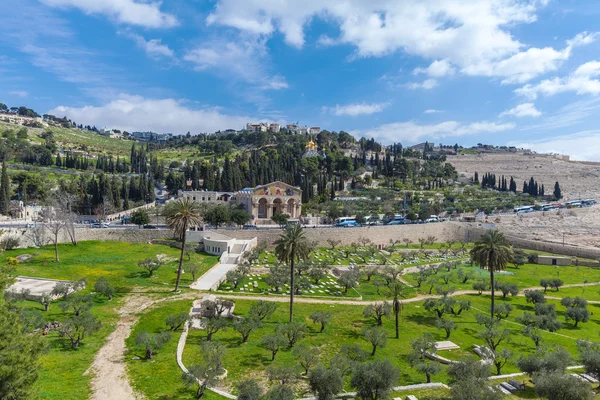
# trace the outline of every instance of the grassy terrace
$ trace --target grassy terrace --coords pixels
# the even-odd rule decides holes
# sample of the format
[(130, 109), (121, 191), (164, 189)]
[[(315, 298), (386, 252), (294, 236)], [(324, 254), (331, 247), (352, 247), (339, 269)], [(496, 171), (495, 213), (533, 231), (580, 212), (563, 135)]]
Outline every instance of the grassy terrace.
[[(418, 286), (418, 272), (408, 272), (400, 277), (413, 286), (406, 288), (404, 295), (408, 298), (431, 293), (435, 294), (435, 288), (440, 286), (460, 290), (472, 290), (473, 283), (478, 280), (489, 280), (489, 273), (464, 261), (464, 256), (449, 255), (444, 259), (437, 255), (413, 254), (407, 258), (395, 253), (390, 256), (382, 252), (378, 252), (373, 255), (359, 254), (357, 250), (343, 248), (339, 249), (318, 249), (311, 254), (310, 261), (317, 262), (324, 261), (333, 267), (340, 266), (368, 264), (376, 268), (384, 268), (383, 262), (413, 271), (415, 267), (446, 263), (452, 264), (449, 270), (442, 266), (435, 275)], [(600, 283), (600, 269), (582, 266), (559, 267), (529, 263), (519, 267), (510, 266), (504, 271), (496, 274), (496, 282), (516, 284), (521, 289), (540, 286), (540, 279), (561, 279), (565, 285), (578, 284), (586, 284), (588, 287), (576, 288), (561, 288), (558, 292), (548, 288), (548, 295), (560, 297), (581, 295), (587, 293), (591, 296), (589, 300), (600, 299), (600, 286), (596, 287), (593, 283)], [(329, 276), (301, 294), (305, 297), (358, 298), (365, 300), (388, 300), (383, 278), (376, 275), (370, 279), (363, 273), (358, 286), (345, 293), (333, 276)], [(229, 294), (241, 294), (284, 295), (289, 291), (289, 286), (283, 286), (280, 291), (266, 283), (266, 271), (277, 262), (273, 252), (267, 251), (260, 256), (259, 261), (253, 266), (261, 268), (259, 273), (251, 271), (251, 275), (242, 280), (236, 289), (232, 283), (225, 282), (219, 287), (219, 291)], [(459, 271), (469, 276), (466, 282), (459, 275)], [(440, 244), (428, 245), (432, 250)], [(380, 259), (383, 254), (385, 259)]]
[[(102, 329), (97, 333), (85, 339), (77, 351), (70, 350), (68, 337), (61, 338), (56, 332), (50, 332), (45, 338), (49, 347), (48, 353), (43, 356), (41, 361), (40, 378), (37, 383), (40, 399), (81, 399), (89, 397), (93, 373), (88, 371), (96, 354), (109, 334), (113, 331), (118, 318), (118, 310), (122, 305), (124, 295), (131, 291), (142, 291), (153, 297), (170, 296), (175, 282), (177, 263), (172, 261), (163, 266), (151, 278), (147, 277), (145, 271), (137, 266), (138, 260), (164, 253), (174, 259), (180, 254), (178, 250), (167, 246), (114, 242), (86, 241), (74, 246), (66, 244), (59, 246), (60, 263), (54, 262), (54, 248), (50, 246), (37, 249), (20, 249), (5, 252), (2, 256), (4, 262), (10, 257), (15, 257), (21, 254), (29, 254), (33, 256), (31, 260), (16, 266), (16, 274), (26, 276), (73, 280), (86, 276), (88, 280), (87, 288), (81, 293), (89, 293), (93, 291), (95, 281), (103, 275), (117, 288), (117, 294), (111, 302), (100, 296), (94, 296), (94, 305), (90, 311), (102, 321)], [(52, 303), (48, 312), (44, 314), (42, 304), (27, 301), (18, 304), (27, 311), (42, 312), (45, 321), (64, 321), (70, 314), (62, 311), (58, 300)], [(197, 263), (201, 265), (201, 274), (212, 267), (217, 261), (217, 257), (203, 254), (193, 254), (187, 263)], [(183, 286), (191, 284), (191, 275), (183, 274), (182, 281)]]
[[(134, 356), (140, 356), (142, 351), (135, 346), (133, 337), (141, 331), (158, 332), (165, 329), (164, 320), (168, 314), (190, 309), (190, 301), (178, 301), (153, 310), (141, 317), (140, 321), (128, 342), (128, 368), (136, 389), (144, 393), (148, 398), (183, 399), (193, 398), (193, 389), (187, 389), (183, 384), (173, 356), (180, 333), (176, 333), (168, 344), (156, 354), (153, 361), (133, 360)], [(322, 363), (326, 366), (342, 345), (357, 344), (370, 352), (371, 346), (361, 338), (362, 327), (371, 326), (375, 323), (363, 317), (362, 306), (319, 304), (297, 304), (295, 308), (295, 320), (308, 326), (307, 334), (299, 343), (305, 343), (318, 351)], [(250, 376), (263, 381), (266, 377), (266, 368), (271, 365), (291, 366), (298, 365), (292, 352), (288, 349), (281, 350), (272, 364), (270, 352), (260, 347), (260, 340), (263, 335), (272, 333), (278, 323), (286, 322), (288, 317), (286, 304), (280, 304), (275, 314), (258, 330), (252, 333), (247, 344), (242, 344), (240, 335), (232, 329), (218, 332), (212, 339), (226, 346), (227, 352), (224, 358), (224, 367), (228, 369), (228, 377), (222, 384), (224, 388), (235, 391), (235, 382)], [(407, 361), (411, 341), (426, 332), (431, 332), (436, 340), (444, 340), (445, 334), (435, 327), (435, 316), (422, 308), (422, 303), (411, 303), (405, 305), (401, 320), (401, 337), (397, 341), (393, 336), (393, 319), (384, 319), (384, 325), (388, 338), (387, 347), (378, 349), (374, 359), (387, 358), (402, 370), (398, 386), (424, 382), (425, 377), (411, 368)], [(473, 309), (458, 316), (449, 316), (460, 326), (449, 339), (460, 346), (460, 350), (442, 351), (438, 354), (451, 359), (458, 359), (462, 356), (477, 356), (471, 351), (473, 344), (483, 344), (477, 336), (483, 329), (475, 320), (476, 313), (485, 312), (489, 306), (489, 296), (470, 295), (459, 298), (472, 301)], [(596, 317), (574, 329), (571, 323), (565, 323), (563, 328), (556, 333), (542, 332), (545, 345), (563, 347), (576, 356), (576, 339), (596, 339), (600, 328), (599, 314), (600, 306), (593, 305), (589, 308)], [(514, 363), (518, 355), (535, 353), (533, 342), (520, 334), (522, 328), (514, 319), (525, 311), (532, 311), (533, 307), (522, 298), (517, 297), (504, 300), (498, 299), (499, 303), (506, 301), (516, 308), (504, 324), (512, 333), (511, 340), (499, 348), (509, 348), (517, 355), (503, 368), (502, 373), (519, 372)], [(184, 354), (184, 364), (189, 365), (200, 361), (200, 343), (207, 339), (204, 331), (190, 331)], [(323, 333), (309, 319), (310, 313), (319, 310), (333, 312), (332, 321)], [(237, 300), (235, 314), (245, 316), (253, 302), (246, 300)], [(305, 381), (301, 380), (294, 385), (298, 396), (310, 396)], [(564, 322), (564, 308), (556, 301), (549, 301), (556, 305), (560, 320)], [(445, 371), (433, 377), (434, 381), (446, 382), (448, 377)], [(532, 391), (527, 391), (514, 398), (536, 398)], [(425, 396), (426, 392), (415, 392), (419, 396)], [(345, 390), (351, 390), (347, 381)], [(403, 396), (412, 393), (403, 391)], [(152, 378), (161, 376), (160, 380)]]
[[(93, 287), (97, 278), (103, 276), (109, 279), (119, 292), (125, 292), (136, 286), (146, 287), (157, 286), (174, 286), (176, 278), (177, 262), (180, 250), (166, 246), (143, 243), (130, 243), (106, 241), (84, 241), (75, 246), (68, 244), (59, 245), (60, 263), (54, 262), (54, 246), (48, 246), (37, 249), (21, 249), (4, 252), (4, 257), (15, 257), (21, 254), (29, 254), (33, 256), (29, 262), (19, 264), (16, 271), (17, 275), (57, 279), (75, 280), (81, 277), (88, 277), (88, 287)], [(172, 260), (156, 271), (152, 277), (147, 277), (146, 271), (137, 266), (137, 261), (164, 253)], [(198, 277), (217, 263), (219, 257), (206, 254), (193, 254), (190, 261), (186, 260), (184, 265), (194, 263), (202, 265)], [(182, 285), (186, 286), (192, 283), (192, 278), (190, 274), (182, 274)]]

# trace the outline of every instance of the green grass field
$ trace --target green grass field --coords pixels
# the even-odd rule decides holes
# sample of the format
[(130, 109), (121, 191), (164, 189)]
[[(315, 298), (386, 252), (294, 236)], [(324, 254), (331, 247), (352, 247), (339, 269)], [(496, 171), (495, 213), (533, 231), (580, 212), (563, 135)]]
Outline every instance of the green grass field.
[[(105, 276), (120, 292), (125, 292), (136, 286), (174, 286), (180, 250), (166, 246), (143, 243), (131, 243), (107, 241), (84, 241), (75, 246), (68, 244), (59, 245), (60, 263), (54, 262), (54, 246), (47, 246), (37, 249), (18, 249), (5, 252), (2, 256), (5, 261), (9, 257), (15, 257), (21, 254), (29, 254), (33, 256), (30, 261), (18, 264), (15, 274), (25, 276), (58, 279), (75, 280), (82, 277), (88, 277), (88, 284), (92, 287), (98, 277)], [(148, 277), (146, 271), (137, 266), (138, 261), (160, 254), (165, 254), (172, 260), (160, 268), (152, 277)], [(191, 260), (184, 259), (184, 270), (186, 264), (200, 264), (201, 268), (198, 277), (217, 263), (219, 257), (206, 254), (191, 254)], [(191, 274), (183, 273), (181, 285), (186, 286), (192, 283), (192, 278)]]
[[(308, 326), (307, 334), (300, 342), (308, 345), (319, 353), (321, 362), (327, 365), (343, 344), (359, 344), (365, 351), (370, 351), (371, 345), (361, 338), (361, 329), (366, 326), (372, 326), (374, 321), (363, 318), (361, 306), (353, 306), (303, 303), (295, 305), (295, 320)], [(232, 329), (217, 332), (213, 339), (226, 347), (227, 352), (224, 358), (224, 366), (228, 371), (228, 376), (222, 386), (235, 392), (235, 382), (250, 376), (261, 381), (265, 381), (265, 370), (269, 365), (298, 366), (292, 351), (286, 349), (279, 352), (272, 364), (270, 352), (260, 347), (260, 337), (273, 332), (278, 323), (286, 322), (288, 314), (286, 303), (279, 305), (275, 314), (259, 329), (251, 334), (248, 343), (242, 345), (240, 335)], [(425, 310), (420, 303), (406, 303), (401, 319), (399, 341), (393, 337), (393, 319), (384, 319), (384, 326), (388, 338), (387, 347), (378, 349), (375, 359), (388, 358), (402, 371), (398, 385), (406, 385), (424, 382), (425, 377), (411, 368), (407, 360), (411, 341), (426, 332), (431, 333), (436, 340), (445, 340), (445, 335), (442, 330), (435, 327), (435, 316)], [(176, 334), (168, 345), (159, 352), (153, 361), (128, 360), (129, 370), (137, 389), (142, 391), (147, 397), (171, 399), (191, 398), (192, 391), (185, 388), (177, 372), (173, 355), (179, 334)], [(439, 351), (440, 355), (452, 359), (459, 359), (464, 356), (476, 357), (471, 349), (474, 344), (484, 344), (476, 335), (484, 329), (475, 320), (476, 314), (489, 309), (489, 296), (472, 295), (460, 297), (472, 301), (473, 309), (458, 316), (448, 316), (460, 326), (449, 339), (460, 346), (461, 350)], [(545, 345), (565, 347), (576, 359), (576, 339), (596, 340), (600, 329), (600, 307), (593, 305), (589, 307), (594, 315), (590, 321), (574, 329), (571, 323), (564, 323), (564, 308), (557, 301), (550, 301), (557, 306), (559, 318), (565, 325), (557, 333), (543, 332), (543, 338)], [(503, 373), (519, 372), (514, 362), (521, 355), (535, 353), (533, 342), (520, 334), (522, 328), (514, 319), (525, 311), (532, 311), (533, 307), (522, 298), (510, 298), (506, 300), (499, 298), (498, 303), (506, 301), (516, 308), (504, 325), (512, 333), (510, 342), (501, 344), (500, 349), (506, 347), (516, 355), (503, 369)], [(134, 333), (144, 330), (156, 332), (164, 329), (164, 319), (168, 314), (188, 310), (192, 302), (181, 301), (153, 310), (142, 317)], [(204, 331), (190, 331), (184, 354), (184, 364), (189, 365), (200, 361), (200, 343), (207, 339)], [(315, 310), (329, 311), (333, 314), (331, 322), (323, 333), (319, 333), (319, 327), (312, 323), (308, 317)], [(253, 302), (239, 299), (236, 303), (235, 315), (246, 315)], [(311, 396), (302, 380), (296, 386), (298, 396)], [(140, 351), (133, 346), (133, 339), (128, 339), (129, 356), (139, 355)], [(433, 381), (447, 382), (448, 377), (445, 371), (433, 377)], [(514, 398), (536, 398), (532, 392), (525, 392)], [(151, 378), (159, 375), (163, 378), (160, 383)], [(345, 390), (351, 390), (347, 381)]]
[[(113, 331), (118, 318), (117, 310), (121, 303), (121, 299), (118, 295), (111, 302), (96, 296), (91, 312), (102, 321), (102, 327), (100, 331), (86, 338), (77, 350), (71, 350), (69, 338), (65, 337), (60, 337), (57, 332), (50, 332), (44, 339), (48, 347), (48, 352), (41, 359), (41, 367), (39, 371), (39, 379), (36, 383), (39, 399), (79, 399), (88, 398), (90, 391), (90, 383), (93, 377), (92, 373), (88, 371), (96, 354), (109, 334)], [(42, 313), (45, 321), (63, 321), (71, 314), (63, 312), (59, 305), (59, 301), (53, 302), (48, 312), (43, 313), (43, 306), (38, 303), (27, 301), (18, 304), (28, 311), (37, 310)], [(89, 289), (82, 292), (89, 292)]]
[[(55, 332), (51, 332), (43, 339), (47, 341), (49, 351), (41, 359), (40, 377), (36, 385), (41, 399), (79, 399), (88, 398), (93, 373), (88, 371), (97, 352), (103, 344), (107, 336), (113, 331), (118, 318), (118, 312), (125, 294), (133, 290), (145, 291), (148, 295), (161, 297), (171, 295), (176, 277), (177, 261), (172, 261), (165, 265), (151, 278), (146, 277), (146, 272), (137, 266), (137, 261), (160, 254), (166, 254), (175, 260), (180, 251), (169, 246), (134, 243), (87, 241), (74, 246), (67, 244), (59, 246), (60, 263), (54, 262), (54, 250), (52, 246), (36, 249), (20, 249), (5, 252), (2, 256), (4, 262), (9, 258), (22, 254), (30, 254), (34, 257), (28, 262), (16, 265), (16, 274), (24, 276), (73, 280), (86, 276), (89, 284), (81, 293), (89, 293), (93, 291), (95, 281), (103, 275), (118, 289), (115, 298), (110, 302), (96, 295), (91, 312), (102, 320), (102, 330), (85, 340), (77, 351), (70, 350), (68, 337), (62, 338)], [(198, 276), (205, 272), (217, 262), (218, 257), (204, 254), (193, 254), (187, 263), (197, 263), (201, 265), (201, 271)], [(48, 313), (42, 313), (45, 321), (63, 321), (70, 315), (59, 308), (60, 300), (52, 302)], [(20, 304), (26, 311), (43, 311), (43, 305), (28, 301)], [(190, 274), (183, 274), (182, 279), (182, 286), (189, 285), (192, 280)]]
[[(530, 264), (526, 264), (518, 268), (510, 266), (503, 272), (496, 273), (495, 278), (497, 282), (516, 284), (520, 290), (530, 287), (540, 287), (540, 279), (559, 279), (563, 281), (565, 285), (572, 284), (596, 283), (600, 282), (600, 269), (581, 266), (569, 266), (559, 267), (548, 265)], [(489, 274), (487, 270), (483, 270), (478, 267), (467, 264), (462, 264), (456, 268), (451, 268), (449, 272), (445, 269), (441, 269), (438, 273), (438, 284), (443, 284), (442, 274), (450, 274), (449, 285), (459, 290), (472, 290), (472, 283), (478, 279), (485, 279), (489, 281)], [(458, 277), (457, 272), (461, 268), (466, 271), (470, 271), (474, 276), (465, 283), (462, 283)], [(548, 288), (548, 295), (557, 295), (566, 290), (571, 291), (581, 291), (581, 289), (567, 288), (561, 288), (557, 293), (555, 290)], [(403, 278), (412, 284), (417, 285), (416, 279), (417, 273), (403, 275)], [(419, 291), (424, 293), (428, 292), (430, 285), (423, 283)], [(591, 284), (586, 290), (589, 292), (597, 292), (600, 288), (596, 289)]]

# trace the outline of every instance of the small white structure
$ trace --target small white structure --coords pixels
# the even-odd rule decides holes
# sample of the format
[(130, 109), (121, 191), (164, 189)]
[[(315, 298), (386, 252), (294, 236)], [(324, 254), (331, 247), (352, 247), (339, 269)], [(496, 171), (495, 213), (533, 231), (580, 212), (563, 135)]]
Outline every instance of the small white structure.
[(236, 243), (236, 239), (230, 237), (216, 232), (209, 232), (203, 237), (204, 249), (205, 252), (214, 255), (221, 255), (224, 253), (231, 253), (233, 248)]
[(440, 341), (435, 343), (436, 350), (440, 351), (441, 350), (446, 350), (459, 349), (460, 347), (452, 342), (450, 341)]

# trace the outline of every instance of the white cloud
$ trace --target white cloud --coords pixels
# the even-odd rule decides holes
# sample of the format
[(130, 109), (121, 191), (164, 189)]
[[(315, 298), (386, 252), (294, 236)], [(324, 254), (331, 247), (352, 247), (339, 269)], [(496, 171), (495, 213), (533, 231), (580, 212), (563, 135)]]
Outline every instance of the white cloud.
[(542, 81), (535, 85), (528, 84), (516, 90), (515, 93), (535, 100), (539, 94), (550, 96), (564, 92), (575, 92), (578, 94), (600, 94), (600, 80), (596, 79), (600, 74), (600, 61), (590, 61), (580, 66), (568, 76), (560, 78), (556, 77)]
[(176, 18), (172, 15), (161, 11), (160, 8), (161, 2), (148, 2), (132, 0), (40, 0), (44, 3), (52, 7), (67, 8), (77, 8), (87, 14), (99, 14), (108, 16), (121, 23), (140, 26), (150, 28), (168, 28), (176, 26), (178, 23)]
[(326, 47), (337, 45), (339, 44), (339, 41), (327, 35), (321, 35), (317, 41), (317, 44), (321, 46)]
[(47, 112), (59, 116), (65, 116), (79, 123), (87, 125), (105, 126), (130, 131), (142, 131), (169, 132), (177, 134), (182, 134), (189, 131), (194, 133), (209, 132), (231, 128), (238, 128), (242, 126), (248, 121), (255, 119), (244, 116), (239, 116), (223, 114), (218, 108), (190, 108), (183, 101), (170, 98), (162, 99), (151, 99), (140, 96), (121, 94), (118, 98), (100, 106), (91, 106), (77, 107), (59, 106)]
[(431, 63), (429, 67), (425, 68), (416, 68), (413, 72), (415, 75), (423, 73), (429, 75), (430, 77), (434, 77), (438, 78), (454, 74), (455, 70), (448, 60), (437, 60)]
[(9, 94), (15, 96), (23, 98), (28, 97), (29, 93), (26, 91), (18, 90), (14, 90), (16, 91), (10, 91)]
[(328, 112), (336, 116), (351, 116), (353, 117), (361, 115), (370, 115), (375, 113), (382, 112), (390, 103), (374, 103), (370, 104), (363, 102), (364, 103), (359, 103), (344, 105), (337, 105), (334, 107), (324, 107), (321, 109), (325, 112)]
[(541, 75), (558, 70), (564, 61), (568, 60), (574, 47), (585, 45), (593, 42), (598, 34), (583, 32), (579, 34), (574, 38), (567, 41), (567, 46), (561, 50), (556, 50), (550, 47), (540, 48), (530, 48), (524, 51), (519, 52), (507, 58), (497, 61), (489, 61), (477, 64), (473, 64), (464, 68), (462, 72), (468, 75), (489, 76), (504, 77), (502, 84), (523, 83)]
[(288, 88), (288, 84), (284, 76), (278, 75), (271, 75), (268, 70), (269, 58), (264, 40), (257, 40), (251, 39), (245, 40), (241, 39), (237, 41), (217, 40), (208, 41), (190, 50), (184, 55), (183, 59), (193, 64), (197, 70), (209, 71), (226, 78), (240, 80), (247, 83), (256, 84), (259, 88), (276, 90)]
[(401, 122), (385, 124), (372, 129), (351, 131), (350, 133), (357, 136), (370, 137), (380, 140), (386, 143), (399, 142), (416, 143), (425, 140), (436, 140), (442, 138), (488, 133), (494, 133), (506, 131), (514, 128), (515, 124), (509, 123), (500, 124), (493, 122), (483, 121), (466, 124), (462, 124), (456, 121), (446, 121), (441, 123), (429, 125), (421, 125), (409, 120), (408, 122)]
[(148, 56), (155, 58), (165, 57), (168, 58), (173, 58), (173, 52), (168, 46), (161, 43), (161, 39), (155, 39), (147, 40), (140, 35), (130, 32), (122, 32), (122, 34), (134, 40), (137, 46), (146, 52)]
[(452, 73), (456, 66), (463, 74), (502, 77), (504, 83), (523, 83), (539, 75), (556, 70), (564, 60), (569, 59), (572, 47), (586, 45), (594, 41), (596, 34), (584, 32), (569, 40), (565, 49), (557, 50), (550, 47), (540, 48), (529, 48), (513, 37), (509, 29), (518, 24), (535, 22), (538, 8), (547, 5), (547, 0), (385, 0), (369, 1), (337, 0), (304, 0), (300, 2), (292, 0), (273, 1), (269, 0), (218, 0), (214, 10), (207, 18), (207, 23), (232, 27), (253, 35), (268, 37), (279, 31), (289, 45), (301, 48), (305, 43), (304, 30), (314, 18), (320, 18), (326, 22), (336, 24), (340, 32), (338, 37), (320, 36), (317, 43), (322, 46), (349, 44), (356, 48), (351, 58), (384, 56), (398, 51), (435, 61), (427, 68), (414, 71), (427, 73), (432, 77), (441, 77)]
[(535, 20), (535, 6), (529, 1), (427, 0), (399, 1), (395, 0), (363, 1), (337, 0), (307, 0), (300, 2), (291, 0), (274, 2), (269, 0), (249, 0), (242, 2), (235, 0), (219, 0), (214, 10), (207, 19), (208, 23), (228, 26), (259, 35), (269, 35), (277, 31), (283, 34), (287, 43), (297, 47), (304, 46), (304, 28), (315, 16), (337, 23), (341, 32), (338, 41), (356, 46), (358, 57), (382, 56), (401, 49), (428, 58), (446, 58), (450, 55), (454, 61), (482, 57), (487, 58), (516, 51), (521, 46), (502, 27), (511, 23), (528, 22)]
[(572, 160), (585, 161), (600, 161), (600, 130), (588, 130), (572, 134), (554, 137), (537, 141), (521, 142), (509, 143), (518, 147), (528, 148), (541, 153), (553, 153), (570, 155)]
[(424, 111), (424, 114), (428, 114), (441, 113), (445, 111), (442, 110), (432, 109), (428, 109)]
[(427, 79), (422, 82), (411, 82), (405, 85), (408, 89), (414, 90), (419, 89), (430, 90), (438, 86), (438, 84), (437, 80), (433, 79)]
[(540, 111), (536, 109), (534, 103), (523, 103), (513, 108), (500, 113), (499, 117), (508, 116), (514, 116), (518, 118), (527, 117), (532, 117), (536, 118), (542, 115)]
[(570, 127), (581, 123), (588, 119), (596, 116), (600, 110), (600, 97), (589, 97), (574, 102), (562, 107), (557, 111), (552, 114), (545, 116), (542, 121), (535, 124), (526, 125), (521, 127), (522, 131), (542, 132), (546, 133), (550, 131), (554, 131), (560, 128)]

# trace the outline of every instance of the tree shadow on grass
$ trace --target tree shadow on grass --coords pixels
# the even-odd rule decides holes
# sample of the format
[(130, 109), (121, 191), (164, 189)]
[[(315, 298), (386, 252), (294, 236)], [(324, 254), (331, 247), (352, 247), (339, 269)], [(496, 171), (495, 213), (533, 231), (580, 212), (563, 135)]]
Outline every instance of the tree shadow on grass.
[[(202, 342), (206, 341), (206, 335), (198, 335), (196, 334), (192, 336), (188, 335), (186, 342), (186, 346), (189, 345), (196, 345), (200, 346)], [(194, 330), (193, 332), (201, 332), (203, 331), (198, 331)]]
[(214, 339), (218, 340), (218, 342), (224, 345), (224, 347), (231, 349), (234, 348), (238, 348), (242, 345), (242, 341), (241, 337), (236, 337), (222, 338), (214, 337), (213, 341)]
[(125, 275), (125, 277), (130, 279), (139, 278), (148, 278), (150, 277), (148, 273), (144, 271), (139, 271), (137, 272), (133, 272), (127, 275)]
[(348, 328), (344, 328), (346, 329), (341, 329), (341, 333), (342, 335), (351, 339), (359, 339), (363, 336), (362, 335), (359, 330), (358, 332), (356, 329)]
[(410, 321), (419, 325), (426, 325), (435, 326), (435, 323), (437, 318), (435, 316), (411, 315), (406, 317), (405, 318), (405, 319)]

